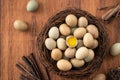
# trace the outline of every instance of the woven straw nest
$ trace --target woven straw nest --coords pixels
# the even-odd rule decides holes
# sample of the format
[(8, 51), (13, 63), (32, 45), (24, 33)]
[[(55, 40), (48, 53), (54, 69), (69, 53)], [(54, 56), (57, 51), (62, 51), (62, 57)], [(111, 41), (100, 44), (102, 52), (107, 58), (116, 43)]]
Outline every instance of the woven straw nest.
[[(73, 78), (81, 78), (90, 76), (90, 74), (91, 74), (99, 69), (102, 63), (104, 55), (108, 52), (105, 51), (107, 51), (108, 41), (108, 37), (104, 28), (96, 18), (87, 12), (82, 10), (73, 8), (70, 8), (59, 12), (50, 18), (46, 23), (42, 29), (40, 33), (37, 38), (37, 46), (41, 62), (42, 62), (44, 66), (48, 68), (49, 70), (54, 72), (56, 74), (60, 75), (64, 77)], [(98, 39), (99, 45), (95, 50), (94, 48), (95, 53), (95, 57), (94, 58), (91, 62), (87, 63), (82, 67), (78, 69), (74, 69), (74, 68), (69, 71), (66, 72), (62, 71), (61, 71), (57, 68), (56, 63), (55, 61), (51, 59), (50, 55), (50, 51), (46, 48), (44, 43), (46, 38), (48, 37), (48, 33), (49, 29), (53, 26), (58, 26), (63, 23), (65, 22), (65, 18), (68, 14), (72, 14), (76, 15), (77, 18), (81, 17), (79, 16), (84, 16), (88, 19), (89, 23), (90, 24), (92, 24), (96, 25), (99, 31), (99, 37)]]

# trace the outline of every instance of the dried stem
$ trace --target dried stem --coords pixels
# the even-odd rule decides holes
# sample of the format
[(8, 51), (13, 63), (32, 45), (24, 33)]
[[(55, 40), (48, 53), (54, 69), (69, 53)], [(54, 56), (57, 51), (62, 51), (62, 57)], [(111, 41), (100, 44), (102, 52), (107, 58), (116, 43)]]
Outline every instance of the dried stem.
[(27, 57), (23, 56), (22, 58), (25, 63), (26, 63), (33, 74), (36, 75), (36, 72), (35, 74), (34, 69), (31, 62), (30, 61)]
[(107, 6), (99, 7), (98, 10), (104, 10), (102, 9), (112, 8), (118, 5), (119, 3), (116, 4), (111, 6)]
[(106, 13), (102, 16), (103, 21), (104, 20), (107, 20), (111, 18), (114, 14), (118, 12), (119, 8), (119, 4), (118, 6), (112, 9), (111, 9)]
[(16, 67), (25, 73), (26, 73), (30, 76), (34, 78), (36, 80), (41, 80), (39, 79), (35, 76), (29, 71), (26, 69), (25, 68), (22, 64), (18, 63), (17, 65), (16, 63)]
[(25, 76), (26, 75), (21, 74), (20, 76), (20, 80), (28, 80), (30, 79)]
[[(30, 55), (30, 56), (27, 57), (23, 56), (22, 59), (27, 65), (30, 70), (30, 71), (26, 69), (23, 65), (19, 63), (15, 65), (20, 69), (20, 70), (30, 76), (32, 77), (30, 78), (33, 78), (35, 80), (44, 80), (44, 76), (43, 75), (41, 69), (39, 67), (39, 63), (38, 65), (37, 61), (34, 56), (32, 52)], [(46, 73), (45, 77), (46, 79), (45, 80), (50, 80), (49, 74), (46, 68), (45, 69)], [(29, 80), (29, 78), (23, 75), (21, 75), (20, 78), (22, 80)]]
[[(43, 76), (38, 64), (32, 52), (29, 57), (31, 61), (32, 62), (37, 74), (38, 74), (39, 78), (44, 78), (43, 77)], [(43, 80), (44, 79), (42, 79), (42, 80)]]

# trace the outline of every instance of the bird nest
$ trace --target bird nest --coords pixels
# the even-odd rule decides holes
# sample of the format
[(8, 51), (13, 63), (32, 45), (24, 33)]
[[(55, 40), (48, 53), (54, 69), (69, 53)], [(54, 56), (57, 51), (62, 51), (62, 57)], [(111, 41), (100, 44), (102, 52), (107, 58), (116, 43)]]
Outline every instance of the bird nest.
[[(69, 8), (59, 12), (53, 16), (47, 21), (37, 37), (37, 47), (41, 62), (42, 62), (45, 67), (47, 67), (48, 70), (52, 71), (56, 74), (64, 77), (73, 78), (81, 78), (90, 76), (90, 75), (99, 69), (102, 63), (104, 57), (107, 52), (108, 46), (107, 48), (108, 44), (108, 37), (104, 26), (102, 26), (96, 17), (93, 16), (89, 13), (85, 11), (78, 9)], [(98, 40), (97, 38), (99, 44), (97, 48), (94, 49), (95, 55), (94, 59), (91, 62), (87, 63), (82, 67), (78, 69), (72, 68), (71, 70), (67, 71), (61, 71), (57, 68), (56, 63), (57, 62), (52, 59), (51, 60), (50, 54), (50, 50), (47, 49), (45, 45), (45, 40), (48, 36), (48, 32), (51, 27), (56, 26), (60, 26), (60, 24), (65, 23), (65, 17), (69, 14), (73, 14), (78, 18), (82, 16), (86, 17), (89, 22), (89, 24), (93, 24), (94, 25), (98, 28), (99, 34)]]

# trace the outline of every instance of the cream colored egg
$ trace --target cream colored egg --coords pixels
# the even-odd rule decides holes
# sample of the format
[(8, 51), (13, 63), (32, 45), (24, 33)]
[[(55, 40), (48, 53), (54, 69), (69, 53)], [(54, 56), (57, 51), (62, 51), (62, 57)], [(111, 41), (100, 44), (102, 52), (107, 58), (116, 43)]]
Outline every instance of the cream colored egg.
[(77, 24), (77, 17), (75, 15), (71, 14), (70, 14), (66, 16), (65, 20), (68, 26), (69, 25), (71, 27), (75, 27)]
[(90, 48), (93, 49), (94, 49), (98, 47), (98, 40), (94, 39), (94, 45)]
[(88, 56), (89, 52), (87, 48), (85, 47), (80, 47), (76, 52), (75, 57), (78, 59), (83, 59)]
[(50, 28), (50, 29), (48, 33), (49, 37), (55, 39), (57, 39), (59, 36), (59, 29), (57, 27), (54, 27)]
[(91, 48), (94, 44), (94, 39), (91, 33), (86, 33), (83, 38), (84, 47), (85, 46), (89, 48)]
[(84, 60), (86, 61), (84, 62), (89, 62), (93, 60), (94, 56), (94, 51), (92, 49), (88, 49), (89, 53), (87, 57), (86, 56)]
[(106, 78), (105, 74), (98, 74), (91, 80), (106, 80)]
[(52, 50), (51, 54), (51, 58), (54, 60), (56, 60), (56, 61), (61, 59), (62, 57), (62, 51), (60, 49), (56, 48)]
[(57, 41), (57, 47), (62, 50), (65, 50), (67, 47), (65, 39), (61, 38), (58, 38)]
[(45, 41), (45, 45), (47, 49), (51, 50), (55, 48), (56, 48), (56, 41), (51, 38), (47, 38)]
[(83, 38), (83, 37), (86, 33), (87, 32), (85, 28), (83, 27), (79, 28), (77, 28), (74, 32), (74, 36), (77, 38)]
[(38, 4), (37, 0), (29, 0), (29, 2), (28, 2), (26, 7), (28, 12), (32, 12), (37, 10), (39, 6), (39, 2)]
[(62, 71), (69, 71), (72, 67), (71, 63), (67, 60), (63, 59), (62, 59), (58, 61), (57, 64), (58, 69)]
[(120, 54), (120, 43), (114, 43), (111, 48), (110, 50), (110, 54), (114, 56), (116, 56)]
[(28, 29), (28, 25), (23, 21), (19, 20), (15, 20), (14, 23), (14, 28), (17, 30), (22, 31), (26, 31)]
[(84, 60), (81, 60), (74, 58), (70, 60), (71, 63), (73, 67), (77, 68), (81, 67), (85, 64)]
[(65, 36), (70, 35), (71, 31), (72, 30), (68, 27), (69, 26), (65, 24), (61, 24), (59, 28), (61, 34)]
[(88, 25), (88, 21), (86, 17), (80, 17), (78, 21), (78, 26), (81, 27), (86, 27)]
[(75, 56), (76, 50), (75, 48), (67, 48), (64, 53), (64, 55), (68, 58), (73, 58)]
[(87, 28), (86, 28), (88, 32), (92, 34), (94, 38), (98, 38), (99, 34), (98, 30), (96, 26), (91, 24), (92, 25), (88, 25)]
[(80, 40), (79, 38), (78, 43), (76, 47), (77, 49), (84, 46), (83, 41), (84, 40)]

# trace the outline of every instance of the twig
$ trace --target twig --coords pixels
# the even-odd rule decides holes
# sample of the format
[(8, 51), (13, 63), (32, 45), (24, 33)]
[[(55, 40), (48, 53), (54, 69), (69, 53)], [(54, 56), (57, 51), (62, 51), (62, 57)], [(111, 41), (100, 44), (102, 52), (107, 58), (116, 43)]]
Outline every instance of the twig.
[(24, 68), (25, 67), (21, 64), (19, 63), (15, 65), (17, 66), (16, 67), (25, 73), (26, 73), (30, 76), (34, 78), (36, 80), (41, 80), (39, 79), (31, 73), (31, 72)]
[(50, 80), (50, 76), (48, 71), (46, 67), (45, 66), (46, 75), (47, 73), (46, 79), (49, 80)]
[(31, 71), (35, 76), (36, 74), (36, 72), (35, 74), (34, 69), (31, 62), (30, 61), (27, 57), (23, 56), (22, 59), (28, 66)]
[(119, 9), (119, 4), (118, 6), (110, 10), (102, 16), (103, 21), (104, 20), (107, 20), (111, 18), (116, 12), (117, 14), (117, 12)]
[(106, 17), (107, 16), (114, 10), (112, 9), (111, 9), (105, 13), (102, 17), (103, 21)]
[(120, 14), (120, 10), (119, 10), (116, 15), (117, 18)]
[(105, 6), (103, 7), (99, 7), (98, 10), (104, 10), (102, 9), (112, 8), (114, 6)]
[(104, 10), (102, 9), (112, 8), (118, 5), (119, 3), (116, 4), (111, 6), (107, 6), (99, 7), (98, 10)]
[(20, 76), (20, 80), (28, 80), (30, 79), (25, 76), (26, 75), (21, 74)]
[(37, 74), (38, 74), (40, 79), (41, 77), (42, 79), (43, 80), (43, 78), (42, 72), (41, 71), (35, 58), (32, 52), (29, 57), (31, 61), (32, 62)]

